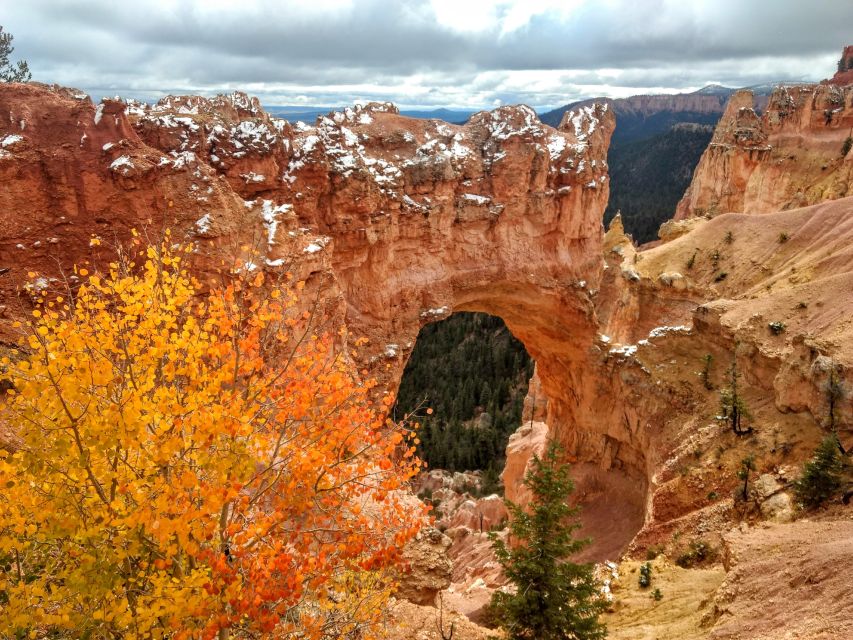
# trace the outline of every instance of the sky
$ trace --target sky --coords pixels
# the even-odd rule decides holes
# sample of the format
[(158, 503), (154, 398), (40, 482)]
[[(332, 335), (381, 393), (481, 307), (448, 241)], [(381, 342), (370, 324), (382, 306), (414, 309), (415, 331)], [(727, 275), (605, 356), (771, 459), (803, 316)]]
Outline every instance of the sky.
[(711, 83), (740, 87), (780, 80), (816, 81), (832, 75), (843, 45), (853, 43), (853, 2), (845, 0), (508, 0), (2, 0), (0, 24), (15, 37), (13, 59), (26, 58), (36, 80), (81, 88), (96, 97), (115, 94), (149, 100), (169, 94), (198, 93), (208, 95), (240, 89), (259, 97), (265, 105), (340, 106), (359, 100), (390, 100), (405, 108), (489, 109), (502, 104), (526, 103), (541, 111), (582, 98), (690, 91)]

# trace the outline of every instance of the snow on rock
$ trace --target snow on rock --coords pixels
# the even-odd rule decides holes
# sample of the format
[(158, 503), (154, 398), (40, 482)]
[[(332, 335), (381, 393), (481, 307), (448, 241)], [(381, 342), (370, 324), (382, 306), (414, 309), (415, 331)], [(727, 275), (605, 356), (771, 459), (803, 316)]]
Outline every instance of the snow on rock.
[(483, 206), (488, 204), (492, 202), (492, 199), (490, 197), (474, 194), (467, 193), (461, 195), (460, 198), (465, 201), (479, 206)]
[(173, 151), (169, 153), (175, 158), (171, 162), (173, 169), (181, 169), (189, 165), (198, 162), (195, 153), (188, 151), (177, 152)]
[(547, 145), (552, 161), (556, 161), (561, 155), (568, 145), (567, 140), (563, 136), (556, 134), (552, 134), (548, 139)]
[(114, 160), (110, 165), (110, 170), (114, 172), (119, 172), (123, 175), (128, 175), (135, 167), (130, 157), (126, 155), (122, 155)]
[(240, 177), (244, 179), (247, 184), (254, 183), (263, 183), (266, 179), (263, 174), (258, 174), (254, 172), (249, 172), (245, 174), (240, 174)]
[(624, 345), (622, 346), (614, 347), (610, 349), (609, 353), (612, 355), (617, 355), (627, 357), (634, 355), (638, 349), (638, 345)]
[(195, 222), (196, 231), (200, 234), (205, 234), (210, 231), (212, 223), (211, 214), (207, 213), (200, 218)]
[(649, 338), (655, 338), (665, 336), (670, 333), (690, 333), (691, 327), (681, 325), (677, 326), (663, 326), (652, 329), (649, 334)]
[(438, 308), (432, 308), (425, 311), (421, 312), (420, 316), (423, 318), (432, 317), (436, 317), (445, 315), (449, 313), (449, 309), (446, 305)]
[(264, 153), (269, 152), (278, 139), (278, 135), (272, 131), (265, 123), (251, 120), (243, 120), (229, 130), (228, 135), (231, 141), (254, 151)]
[(328, 237), (324, 236), (317, 238), (306, 246), (303, 250), (304, 253), (312, 254), (321, 251), (328, 243), (331, 239)]
[[(262, 200), (262, 207), (261, 214), (264, 225), (267, 230), (268, 242), (268, 246), (272, 246), (276, 244), (276, 233), (279, 222), (279, 216), (292, 210), (292, 204), (282, 204), (275, 207), (271, 200)], [(254, 205), (254, 201), (247, 201), (246, 206)]]
[[(576, 138), (581, 143), (585, 143), (594, 132), (599, 122), (596, 113), (596, 105), (592, 105), (584, 106), (566, 113), (563, 118), (563, 122), (571, 124)], [(604, 111), (608, 110), (608, 106), (605, 102), (603, 106)]]
[(543, 137), (545, 131), (541, 122), (533, 109), (525, 105), (502, 107), (489, 112), (482, 112), (472, 117), (472, 123), (476, 119), (485, 123), (492, 138), (499, 141), (505, 141), (512, 137), (521, 136)]
[(11, 134), (6, 136), (0, 140), (0, 147), (4, 148), (10, 147), (18, 143), (23, 141), (23, 136), (15, 134)]

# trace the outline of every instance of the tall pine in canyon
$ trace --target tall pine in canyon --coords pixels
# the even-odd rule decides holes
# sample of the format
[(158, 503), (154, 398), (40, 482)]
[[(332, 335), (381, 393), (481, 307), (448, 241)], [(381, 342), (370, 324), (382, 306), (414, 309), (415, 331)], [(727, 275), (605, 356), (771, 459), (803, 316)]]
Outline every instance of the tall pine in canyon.
[(509, 542), (501, 541), (495, 533), (490, 535), (497, 558), (515, 589), (515, 593), (495, 592), (491, 607), (497, 621), (506, 631), (510, 640), (597, 640), (606, 637), (606, 627), (597, 619), (606, 606), (593, 575), (593, 565), (572, 563), (568, 558), (589, 544), (589, 539), (576, 539), (572, 534), (581, 526), (577, 520), (578, 507), (571, 507), (566, 503), (574, 488), (568, 465), (559, 462), (560, 448), (552, 441), (542, 459), (535, 455), (524, 482), (533, 494), (526, 508), (507, 500), (505, 502), (511, 515)]

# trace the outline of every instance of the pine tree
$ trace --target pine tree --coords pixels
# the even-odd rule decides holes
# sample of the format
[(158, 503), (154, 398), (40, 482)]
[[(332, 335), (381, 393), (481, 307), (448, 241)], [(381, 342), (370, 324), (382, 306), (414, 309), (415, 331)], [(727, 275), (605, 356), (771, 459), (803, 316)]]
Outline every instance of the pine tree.
[(13, 36), (9, 33), (4, 31), (2, 26), (0, 26), (0, 82), (28, 82), (31, 78), (31, 74), (28, 67), (28, 63), (24, 60), (19, 60), (16, 65), (9, 62), (9, 58), (15, 48), (12, 46)]
[(721, 404), (721, 413), (729, 422), (735, 435), (745, 435), (752, 432), (752, 427), (742, 427), (742, 420), (749, 420), (751, 417), (747, 406), (742, 396), (739, 391), (739, 382), (740, 374), (737, 367), (736, 355), (732, 361), (731, 367), (727, 370), (727, 375), (729, 379), (729, 386), (720, 392)]
[(800, 502), (809, 507), (818, 507), (835, 493), (841, 487), (841, 478), (842, 462), (839, 454), (837, 438), (833, 435), (824, 439), (818, 447), (812, 460), (805, 464), (803, 474), (795, 484), (795, 490)]
[(828, 415), (829, 427), (835, 437), (839, 450), (842, 454), (846, 453), (837, 434), (837, 424), (838, 420), (837, 411), (838, 406), (844, 398), (845, 392), (843, 383), (834, 366), (830, 372), (825, 388), (828, 404)]
[(592, 565), (572, 563), (568, 558), (589, 544), (589, 539), (575, 539), (572, 533), (580, 527), (577, 520), (578, 508), (568, 506), (567, 501), (574, 488), (570, 478), (568, 465), (559, 463), (559, 447), (552, 441), (543, 459), (535, 455), (524, 480), (534, 496), (526, 509), (509, 501), (505, 501), (511, 516), (510, 535), (514, 544), (509, 545), (490, 533), (496, 556), (506, 575), (515, 587), (515, 593), (495, 592), (491, 605), (496, 621), (504, 627), (510, 640), (596, 640), (606, 637), (606, 627), (597, 619), (606, 607), (592, 573)]

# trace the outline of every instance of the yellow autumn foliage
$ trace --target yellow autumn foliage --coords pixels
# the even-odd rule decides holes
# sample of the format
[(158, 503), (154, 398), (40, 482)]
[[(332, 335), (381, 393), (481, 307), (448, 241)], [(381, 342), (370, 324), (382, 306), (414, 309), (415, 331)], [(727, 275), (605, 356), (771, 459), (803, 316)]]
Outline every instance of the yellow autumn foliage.
[(125, 253), (103, 273), (78, 272), (82, 284), (38, 306), (24, 332), (18, 356), (2, 362), (13, 384), (5, 414), (23, 441), (15, 452), (0, 451), (0, 638), (35, 637), (102, 638), (293, 638), (373, 637), (378, 627), (401, 546), (417, 532), (421, 515), (402, 503), (398, 490), (418, 470), (410, 433), (384, 418), (390, 402), (372, 403), (369, 384), (358, 381), (328, 338), (303, 332), (294, 288), (264, 281), (263, 274), (236, 275), (228, 286), (204, 294), (183, 265), (188, 246), (170, 249), (169, 237), (162, 245), (146, 248), (136, 267)]

